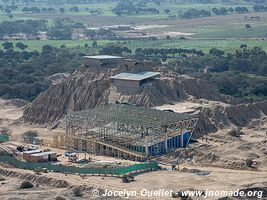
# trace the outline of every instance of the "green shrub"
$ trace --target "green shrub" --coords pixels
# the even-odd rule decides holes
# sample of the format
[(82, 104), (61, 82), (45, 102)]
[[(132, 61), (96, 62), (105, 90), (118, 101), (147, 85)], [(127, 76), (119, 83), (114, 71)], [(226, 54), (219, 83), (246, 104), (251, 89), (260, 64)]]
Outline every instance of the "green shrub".
[(25, 132), (22, 134), (26, 137), (37, 137), (38, 136), (38, 132), (36, 131), (30, 130)]
[(20, 188), (21, 189), (31, 188), (34, 187), (32, 183), (28, 181), (25, 181), (21, 183)]
[(65, 200), (65, 198), (63, 197), (58, 196), (54, 199), (57, 200)]
[(75, 187), (74, 189), (73, 187), (73, 192), (75, 196), (79, 196), (79, 197), (83, 196), (81, 188), (77, 187)]

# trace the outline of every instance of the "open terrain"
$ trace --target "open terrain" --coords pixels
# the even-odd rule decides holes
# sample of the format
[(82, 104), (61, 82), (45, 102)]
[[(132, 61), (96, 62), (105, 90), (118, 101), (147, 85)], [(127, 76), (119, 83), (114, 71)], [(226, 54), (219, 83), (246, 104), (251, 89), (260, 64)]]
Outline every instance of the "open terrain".
[[(257, 39), (226, 39), (228, 40), (220, 39), (191, 39), (185, 40), (173, 39), (169, 40), (163, 39), (157, 40), (142, 39), (138, 40), (128, 40), (124, 41), (104, 40), (97, 40), (98, 47), (89, 49), (92, 53), (96, 52), (103, 47), (110, 43), (118, 43), (123, 46), (128, 47), (133, 53), (138, 48), (177, 48), (194, 49), (201, 50), (207, 53), (212, 48), (217, 48), (223, 50), (227, 52), (232, 52), (239, 47), (244, 44), (251, 48), (256, 46), (261, 47), (265, 50), (267, 50), (267, 40)], [(89, 40), (27, 40), (29, 41), (21, 40), (11, 40), (14, 44), (18, 42), (22, 42), (30, 47), (28, 47), (29, 52), (35, 50), (40, 51), (43, 45), (49, 44), (53, 46), (60, 47), (62, 44), (70, 48), (83, 48), (85, 44), (88, 44), (91, 48), (93, 41)], [(0, 41), (0, 44), (4, 43), (4, 41)], [(0, 49), (4, 49), (1, 45)]]
[[(108, 142), (101, 147), (100, 143), (94, 143), (96, 131), (87, 124), (84, 132), (85, 119), (79, 129), (75, 130), (75, 124), (66, 131), (66, 115), (72, 112), (98, 108), (108, 104), (123, 104), (155, 109), (183, 114), (196, 119), (192, 137), (186, 148), (170, 148), (163, 146), (170, 151), (160, 156), (150, 157), (148, 161), (156, 161), (160, 167), (153, 171), (140, 171), (133, 173), (134, 181), (125, 184), (124, 177), (104, 175), (83, 175), (74, 170), (69, 173), (61, 173), (45, 169), (31, 170), (0, 162), (0, 200), (36, 200), (47, 199), (51, 200), (102, 199), (108, 200), (132, 199), (165, 200), (174, 199), (171, 191), (203, 191), (208, 197), (176, 198), (183, 200), (232, 200), (267, 199), (267, 77), (267, 1), (258, 2), (245, 0), (229, 0), (200, 3), (200, 0), (153, 1), (139, 0), (130, 1), (106, 0), (37, 0), (28, 2), (23, 0), (13, 1), (1, 0), (0, 5), (0, 74), (0, 135), (5, 132), (9, 137), (9, 141), (0, 143), (0, 155), (12, 154), (17, 160), (22, 160), (22, 153), (18, 151), (17, 147), (30, 145), (25, 138), (27, 133), (36, 134), (39, 142), (38, 150), (57, 152), (57, 161), (48, 164), (85, 168), (116, 168), (140, 164), (134, 154), (147, 152), (128, 148), (128, 142), (134, 144), (127, 134), (137, 133), (143, 136), (144, 127), (129, 127), (129, 120), (119, 128), (119, 122), (112, 123), (95, 127), (101, 133), (125, 134), (120, 141), (118, 137), (115, 142), (108, 138)], [(158, 76), (140, 81), (137, 93), (119, 92), (114, 80), (109, 78), (122, 73), (135, 73), (144, 71), (159, 72)], [(255, 191), (254, 198), (244, 197), (229, 197), (229, 195), (208, 195), (208, 191), (236, 191), (239, 190)], [(84, 55), (98, 55), (100, 54), (122, 56), (115, 59), (96, 60), (99, 65), (84, 59)], [(78, 137), (89, 137), (84, 140), (63, 141), (71, 138), (61, 137), (67, 132), (75, 135), (76, 130)], [(99, 144), (99, 154), (108, 152), (110, 157), (83, 152), (96, 148)], [(71, 149), (78, 154), (76, 162), (69, 158), (65, 153)], [(167, 195), (142, 195), (143, 190), (152, 192), (167, 191)], [(20, 189), (21, 183), (27, 180), (33, 184), (32, 188)], [(148, 114), (147, 121), (154, 125), (160, 115), (150, 119)], [(254, 6), (262, 3), (264, 11), (256, 12)], [(214, 8), (222, 10), (227, 9), (227, 14), (215, 14)], [(45, 22), (27, 23), (22, 20), (40, 20), (45, 18)], [(114, 193), (109, 197), (102, 196), (106, 190)], [(239, 13), (237, 7), (247, 7), (247, 11)], [(155, 134), (148, 126), (146, 134)], [(164, 125), (165, 139), (169, 127)], [(14, 24), (10, 29), (6, 33), (7, 24)], [(103, 112), (104, 117), (116, 116)], [(123, 193), (120, 197), (113, 194), (119, 191)], [(178, 133), (178, 122), (173, 132)], [(132, 88), (122, 84), (125, 90)], [(75, 190), (83, 193), (75, 196)], [(164, 149), (158, 145), (156, 151)], [(93, 142), (88, 140), (91, 133)], [(17, 6), (12, 10), (12, 4)], [(34, 30), (38, 26), (40, 30)]]
[[(194, 163), (188, 161), (179, 165), (180, 170), (184, 168), (197, 170), (211, 171), (209, 175), (203, 176), (192, 173), (175, 171), (158, 171), (137, 175), (134, 182), (126, 184), (122, 183), (121, 179), (109, 177), (95, 177), (89, 176), (83, 177), (76, 175), (49, 172), (48, 174), (36, 175), (31, 171), (7, 167), (3, 164), (0, 168), (0, 176), (5, 179), (2, 181), (0, 198), (5, 199), (13, 198), (28, 199), (52, 199), (57, 196), (61, 196), (67, 199), (72, 199), (73, 195), (70, 188), (79, 186), (84, 187), (84, 198), (93, 199), (91, 192), (93, 188), (115, 191), (119, 190), (136, 191), (141, 192), (143, 188), (152, 191), (156, 191), (160, 189), (171, 190), (185, 190), (192, 188), (199, 190), (215, 190), (230, 191), (250, 187), (266, 187), (267, 167), (267, 160), (262, 160), (265, 156), (261, 154), (264, 152), (266, 139), (263, 135), (259, 135), (261, 131), (249, 128), (251, 129), (244, 129), (245, 134), (240, 141), (238, 138), (233, 141), (225, 143), (224, 141), (230, 141), (225, 134), (227, 130), (222, 130), (215, 134), (212, 134), (207, 142), (199, 140), (200, 144), (205, 147), (196, 147), (192, 146), (187, 150), (194, 149), (208, 155), (211, 151), (217, 156), (221, 156), (220, 160), (228, 160), (228, 165), (238, 157), (242, 158), (246, 155), (257, 156), (256, 160), (261, 160), (259, 170), (234, 169), (235, 167), (230, 165), (232, 169), (223, 164), (212, 166), (211, 160), (206, 160), (204, 156), (201, 160), (196, 155)], [(5, 100), (1, 100), (1, 118), (6, 121), (4, 125), (11, 130), (11, 140), (8, 145), (21, 144), (21, 137), (23, 132), (27, 130), (37, 130), (39, 133), (39, 137), (50, 138), (57, 131), (63, 131), (58, 129), (52, 131), (35, 125), (31, 125), (27, 124), (23, 125), (14, 123), (18, 118), (22, 116), (22, 109)], [(2, 170), (6, 170), (26, 174), (31, 174), (41, 178), (33, 181), (35, 188), (31, 189), (18, 190), (19, 184), (25, 179), (14, 176), (11, 177), (3, 174)], [(186, 103), (176, 106), (181, 106), (180, 111), (187, 112), (200, 106), (208, 106), (207, 104), (184, 102)], [(53, 187), (48, 181), (41, 181), (43, 176), (47, 178), (51, 178), (59, 182), (65, 179), (70, 186), (64, 186), (57, 188)], [(171, 169), (171, 159), (174, 154), (170, 154), (169, 156), (163, 157), (160, 163), (169, 170)], [(140, 194), (135, 197), (129, 199), (163, 199), (154, 197), (141, 197)], [(246, 152), (242, 148), (250, 149), (255, 147), (258, 151)], [(94, 157), (97, 159), (103, 159), (108, 160), (108, 158)], [(63, 162), (66, 158), (63, 157), (59, 159)], [(266, 124), (261, 127), (265, 131)], [(172, 199), (172, 197), (164, 197), (164, 199)], [(58, 154), (63, 150), (57, 150)], [(214, 199), (214, 197), (209, 197), (208, 199)], [(47, 148), (45, 145), (40, 148)], [(186, 107), (183, 111), (181, 107)], [(240, 148), (241, 152), (236, 150)], [(230, 158), (231, 155), (236, 158)], [(254, 141), (250, 140), (254, 137)], [(216, 135), (220, 138), (215, 137)]]
[[(248, 3), (226, 4), (217, 3), (211, 4), (186, 4), (188, 3), (181, 4), (172, 2), (164, 3), (160, 5), (156, 5), (152, 3), (147, 3), (146, 8), (155, 8), (159, 10), (160, 14), (156, 14), (117, 16), (111, 11), (116, 7), (116, 2), (100, 3), (78, 4), (79, 12), (75, 13), (67, 11), (75, 5), (67, 4), (52, 5), (57, 11), (56, 13), (37, 13), (33, 14), (23, 13), (22, 9), (25, 5), (18, 3), (19, 7), (16, 11), (12, 12), (13, 16), (12, 20), (25, 19), (46, 19), (50, 23), (57, 18), (69, 18), (74, 21), (80, 22), (92, 29), (93, 28), (114, 25), (125, 25), (134, 24), (136, 31), (144, 32), (146, 36), (164, 38), (168, 36), (174, 39), (170, 41), (162, 40), (159, 41), (127, 40), (125, 46), (129, 47), (133, 51), (137, 48), (159, 47), (160, 48), (174, 48), (178, 47), (185, 48), (195, 48), (207, 52), (210, 48), (214, 47), (229, 51), (238, 47), (242, 44), (246, 44), (251, 47), (256, 46), (260, 46), (266, 49), (266, 45), (267, 23), (267, 12), (254, 12), (253, 8), (253, 4)], [(170, 20), (164, 10), (169, 9), (171, 14), (177, 15), (182, 12), (192, 8), (197, 9), (205, 9), (209, 10), (222, 7), (228, 8), (238, 6), (244, 6), (249, 9), (249, 13), (239, 14), (233, 12), (226, 15), (218, 16), (213, 14), (209, 17), (205, 17), (189, 19), (174, 18)], [(52, 44), (56, 46), (64, 45), (72, 47), (79, 45), (89, 44), (93, 41), (65, 41), (25, 41), (29, 45), (29, 49), (34, 50), (39, 50), (43, 44)], [(52, 4), (33, 3), (31, 6), (36, 6), (42, 8), (51, 7)], [(88, 12), (86, 8), (90, 10), (100, 10), (102, 13), (98, 15), (93, 15)], [(8, 20), (7, 15), (2, 13), (0, 16), (0, 20)], [(100, 46), (115, 41), (98, 41)], [(191, 40), (181, 41), (177, 39), (182, 36), (189, 38)], [(126, 31), (120, 31), (120, 35), (131, 35)], [(62, 6), (67, 12), (61, 13), (58, 11)], [(251, 25), (250, 29), (245, 28), (246, 24)], [(252, 19), (259, 16), (259, 20)]]
[[(161, 97), (156, 98), (153, 93), (147, 96), (148, 92), (153, 91), (157, 95), (156, 89), (168, 87), (169, 82), (175, 80), (174, 75), (167, 73), (168, 76), (161, 78), (161, 82), (152, 85), (150, 89), (144, 89), (142, 94), (137, 97), (126, 97), (133, 102), (142, 99), (144, 105), (163, 104), (159, 109), (171, 109), (177, 112), (200, 112), (201, 119), (195, 135), (198, 141), (187, 148), (174, 150), (164, 156), (157, 158), (158, 163), (167, 170), (144, 173), (135, 176), (135, 181), (127, 184), (123, 183), (121, 179), (114, 177), (83, 176), (49, 172), (48, 174), (36, 175), (29, 170), (11, 168), (4, 165), (0, 169), (20, 173), (31, 175), (35, 188), (23, 190), (23, 196), (19, 196), (17, 187), (24, 177), (16, 173), (11, 180), (4, 170), (1, 175), (7, 180), (0, 195), (5, 199), (12, 197), (19, 197), (24, 199), (33, 198), (54, 198), (59, 195), (67, 199), (73, 199), (72, 187), (83, 187), (84, 198), (93, 199), (92, 190), (97, 189), (102, 192), (107, 189), (111, 191), (138, 191), (138, 195), (129, 199), (163, 199), (156, 197), (142, 197), (140, 193), (143, 188), (153, 192), (160, 189), (169, 190), (187, 190), (191, 189), (200, 190), (210, 190), (229, 191), (257, 187), (261, 189), (266, 188), (267, 167), (266, 152), (266, 107), (264, 102), (251, 105), (241, 104), (235, 104), (233, 99), (222, 96), (211, 89), (203, 82), (195, 80), (187, 76), (179, 76), (179, 93), (183, 93), (179, 103), (172, 105), (168, 103), (173, 98), (165, 94), (165, 99)], [(72, 98), (65, 98), (63, 93), (59, 96), (57, 90), (64, 85), (69, 88), (73, 88), (72, 84), (76, 85), (76, 92), (82, 94), (83, 87), (92, 87), (91, 92), (101, 88), (103, 83), (106, 87), (105, 78), (99, 82), (97, 88), (91, 83), (94, 79), (82, 83), (85, 85), (77, 85), (83, 78), (93, 76), (97, 79), (93, 69), (82, 69), (78, 71), (64, 81), (53, 86), (30, 105), (30, 109), (23, 106), (17, 106), (9, 100), (1, 100), (1, 111), (2, 125), (10, 129), (11, 141), (7, 142), (7, 146), (24, 144), (22, 137), (24, 132), (28, 130), (37, 130), (39, 139), (44, 139), (44, 145), (41, 145), (41, 149), (50, 148), (62, 155), (65, 150), (55, 149), (50, 147), (52, 136), (58, 132), (64, 132), (61, 125), (51, 130), (48, 121), (60, 113), (53, 112), (38, 113), (38, 109), (49, 104), (50, 109), (62, 109), (54, 103), (56, 98), (63, 98), (68, 101)], [(82, 107), (89, 106), (86, 102), (78, 100), (73, 104), (67, 101), (65, 105), (71, 104), (67, 109), (72, 110), (74, 106)], [(67, 181), (67, 185), (62, 188), (54, 188), (43, 176), (53, 182)], [(117, 97), (110, 87), (110, 96), (106, 96), (106, 88), (101, 89), (103, 93), (102, 97), (109, 98), (114, 101)], [(236, 124), (245, 122), (240, 131), (241, 135), (235, 135)], [(115, 160), (113, 158), (100, 157), (88, 154), (86, 155), (98, 160)], [(171, 171), (171, 165), (178, 162), (180, 171)], [(70, 165), (65, 156), (60, 156), (59, 159), (62, 164)], [(89, 102), (100, 102), (106, 100), (93, 96)], [(247, 159), (252, 159), (254, 167), (247, 167)], [(198, 170), (209, 173), (204, 176), (193, 172)], [(22, 122), (19, 118), (23, 116), (23, 111), (28, 123)], [(98, 77), (109, 77), (109, 75), (101, 72)], [(200, 127), (209, 136), (203, 136), (203, 132), (198, 132)], [(44, 125), (29, 124), (35, 120)], [(86, 95), (78, 95), (82, 100), (88, 98)], [(205, 88), (205, 93), (199, 91), (198, 87)], [(205, 199), (219, 199), (214, 197), (209, 197)], [(173, 198), (164, 196), (164, 200)], [(115, 161), (126, 162), (116, 158)], [(7, 190), (13, 190), (11, 195)], [(122, 100), (127, 96), (120, 96)], [(50, 104), (50, 98), (54, 99)], [(67, 92), (72, 92), (68, 88)]]

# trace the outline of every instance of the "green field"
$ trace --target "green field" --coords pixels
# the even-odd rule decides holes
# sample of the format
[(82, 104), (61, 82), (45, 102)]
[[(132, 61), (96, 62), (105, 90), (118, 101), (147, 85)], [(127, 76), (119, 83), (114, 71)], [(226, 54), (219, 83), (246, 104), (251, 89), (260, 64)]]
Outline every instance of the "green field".
[[(142, 39), (136, 40), (130, 40), (120, 41), (121, 45), (129, 47), (133, 51), (137, 48), (185, 48), (202, 50), (206, 52), (211, 48), (219, 48), (228, 51), (238, 48), (242, 44), (246, 44), (250, 47), (256, 46), (260, 46), (267, 51), (266, 40), (257, 40), (257, 38), (267, 38), (267, 13), (258, 13), (238, 14), (222, 16), (215, 16), (202, 18), (190, 19), (167, 20), (168, 15), (164, 13), (164, 9), (170, 9), (172, 14), (176, 15), (181, 12), (192, 8), (211, 10), (212, 8), (246, 6), (251, 12), (253, 5), (248, 3), (231, 4), (213, 3), (203, 4), (189, 3), (179, 4), (175, 2), (170, 2), (162, 3), (158, 6), (150, 2), (145, 6), (155, 8), (159, 10), (161, 14), (155, 15), (138, 15), (117, 17), (112, 13), (112, 9), (116, 6), (116, 2), (103, 2), (101, 3), (79, 4), (57, 4), (31, 3), (28, 7), (35, 6), (40, 8), (47, 7), (53, 7), (58, 11), (54, 14), (45, 13), (37, 14), (23, 14), (22, 9), (25, 5), (21, 4), (16, 12), (12, 13), (15, 17), (11, 20), (24, 19), (41, 19), (43, 18), (48, 20), (48, 24), (52, 24), (52, 20), (59, 17), (68, 17), (72, 20), (81, 22), (92, 27), (99, 27), (107, 25), (136, 23), (136, 25), (168, 25), (164, 28), (146, 29), (147, 33), (157, 34), (163, 38), (169, 33), (174, 32), (178, 32), (193, 33), (194, 35), (190, 36), (193, 40), (181, 40), (177, 39), (167, 40), (154, 40), (156, 41)], [(64, 44), (68, 47), (83, 46), (87, 43), (91, 47), (91, 41), (54, 40), (40, 41), (22, 41), (29, 46), (28, 50), (40, 50), (44, 44), (50, 44), (59, 47)], [(63, 7), (67, 10), (73, 6), (77, 6), (81, 12), (75, 13), (66, 12), (65, 14), (58, 13), (59, 8)], [(86, 8), (101, 10), (104, 14), (95, 16), (86, 11)], [(117, 42), (115, 41), (106, 41), (97, 41), (100, 47), (110, 42)], [(249, 21), (249, 17), (261, 16), (259, 21)], [(2, 13), (0, 16), (0, 22), (8, 19), (7, 15)], [(245, 27), (246, 24), (250, 24), (252, 29), (248, 31)]]
[[(201, 50), (207, 52), (212, 48), (218, 48), (228, 52), (230, 52), (237, 48), (239, 48), (241, 44), (245, 44), (249, 47), (259, 46), (263, 48), (263, 49), (267, 51), (267, 40), (174, 40), (176, 39), (168, 40), (147, 40), (142, 39), (138, 40), (117, 41), (103, 40), (97, 41), (98, 45), (98, 49), (110, 43), (117, 43), (122, 46), (126, 46), (134, 52), (136, 48), (179, 48), (194, 49)], [(64, 45), (70, 48), (80, 47), (84, 47), (85, 44), (88, 44), (91, 49), (92, 41), (70, 40), (35, 40), (27, 41), (13, 40), (12, 43), (22, 42), (28, 45), (28, 50), (35, 50), (40, 51), (43, 45), (48, 44), (58, 47)], [(1, 45), (4, 41), (0, 41)], [(3, 49), (2, 44), (0, 47)]]

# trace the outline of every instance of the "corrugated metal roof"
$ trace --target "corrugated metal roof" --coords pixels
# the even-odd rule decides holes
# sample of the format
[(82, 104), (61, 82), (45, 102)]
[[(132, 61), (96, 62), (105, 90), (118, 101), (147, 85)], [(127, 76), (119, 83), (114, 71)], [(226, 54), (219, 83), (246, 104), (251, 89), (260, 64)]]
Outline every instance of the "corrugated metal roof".
[(95, 59), (119, 59), (124, 58), (119, 56), (105, 55), (97, 55), (95, 56), (83, 56), (84, 58)]
[(114, 76), (110, 77), (112, 79), (129, 80), (141, 81), (142, 80), (154, 77), (160, 75), (160, 73), (159, 72), (145, 71), (144, 72), (136, 73), (121, 73)]
[(56, 154), (55, 152), (43, 152), (41, 153), (33, 154), (30, 156), (41, 156), (45, 155)]
[(32, 150), (30, 151), (26, 151), (22, 152), (27, 154), (28, 152), (28, 154), (31, 153), (38, 153), (43, 151), (39, 150)]

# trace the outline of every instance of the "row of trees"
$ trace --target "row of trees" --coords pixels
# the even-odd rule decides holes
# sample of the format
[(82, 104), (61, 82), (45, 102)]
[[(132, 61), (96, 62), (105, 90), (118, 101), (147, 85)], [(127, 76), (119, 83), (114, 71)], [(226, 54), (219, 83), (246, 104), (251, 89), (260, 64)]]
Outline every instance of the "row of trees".
[[(7, 41), (2, 44), (2, 45), (5, 50), (15, 49), (14, 48), (14, 46), (12, 42), (9, 42)], [(21, 42), (17, 42), (15, 45), (15, 47), (23, 51), (24, 50), (28, 48), (29, 47), (25, 44)]]
[(46, 31), (47, 33), (48, 38), (53, 39), (71, 39), (72, 37), (73, 29), (78, 28), (85, 28), (83, 24), (78, 22), (73, 21), (68, 18), (58, 18), (53, 20), (52, 25), (48, 26), (48, 24), (47, 20), (22, 20), (8, 21), (4, 21), (0, 23), (0, 36), (2, 39), (5, 35), (10, 37), (16, 34), (21, 34), (32, 35), (33, 37), (37, 37), (39, 32), (42, 31)]
[[(224, 7), (218, 8), (212, 8), (212, 10), (210, 11), (203, 9), (197, 10), (199, 9), (190, 9), (186, 11), (181, 14), (180, 15), (181, 18), (191, 19), (192, 18), (208, 17), (212, 15), (213, 12), (216, 15), (226, 15), (230, 12), (231, 13), (235, 12), (234, 11), (239, 14), (247, 13), (250, 11), (245, 7), (238, 6), (238, 7), (233, 8), (231, 7), (228, 9)], [(165, 13), (169, 11), (170, 10), (165, 10)]]
[(124, 15), (128, 15), (145, 14), (159, 14), (159, 10), (158, 10), (155, 8), (149, 8), (139, 7), (138, 4), (134, 4), (134, 2), (132, 1), (120, 1), (112, 11), (115, 14), (119, 16)]
[(187, 57), (188, 55), (193, 56), (204, 56), (204, 54), (202, 51), (194, 49), (190, 49), (172, 48), (168, 49), (160, 48), (161, 49), (153, 48), (147, 48), (141, 49), (143, 48), (137, 48), (135, 51), (135, 56), (140, 59), (145, 58), (152, 58), (154, 57), (164, 59), (171, 58), (175, 58), (177, 54), (180, 57)]
[[(64, 9), (63, 7), (58, 9), (58, 10), (52, 7), (45, 7), (41, 8), (37, 7), (25, 7), (22, 9), (22, 13), (23, 12), (27, 14), (31, 14), (48, 13), (57, 13), (55, 12), (65, 13), (66, 11), (65, 7)], [(70, 12), (75, 12), (75, 13), (79, 12), (79, 8), (76, 6), (72, 7), (67, 10)]]
[(0, 37), (2, 37), (6, 35), (11, 36), (9, 35), (20, 33), (31, 34), (35, 35), (40, 31), (48, 30), (47, 29), (47, 21), (45, 20), (17, 20), (13, 21), (4, 21), (0, 23)]
[(84, 33), (88, 38), (93, 39), (114, 39), (116, 38), (116, 34), (110, 30), (106, 29), (102, 29), (102, 28), (98, 30), (94, 30), (88, 29), (84, 30)]
[[(175, 60), (170, 66), (176, 70), (181, 73), (186, 73), (191, 75), (208, 81), (212, 85), (220, 92), (224, 94), (246, 99), (253, 100), (253, 99), (258, 100), (266, 99), (267, 93), (267, 81), (266, 77), (267, 71), (267, 56), (265, 51), (258, 47), (249, 48), (245, 45), (241, 45), (240, 49), (236, 49), (233, 53), (227, 53), (219, 49), (211, 49), (208, 54), (203, 55), (205, 56), (191, 57), (185, 57), (181, 59)], [(202, 73), (205, 67), (210, 68), (213, 73)]]
[(261, 5), (255, 5), (253, 8), (255, 12), (267, 12), (267, 6)]
[[(135, 50), (135, 57), (139, 59), (159, 59), (163, 60), (170, 58), (168, 62), (175, 61), (169, 65), (181, 73), (185, 73), (205, 79), (218, 88), (220, 92), (238, 97), (242, 97), (255, 96), (259, 98), (266, 96), (267, 82), (266, 78), (267, 70), (267, 56), (265, 51), (260, 47), (249, 48), (245, 45), (243, 45), (232, 53), (228, 53), (216, 48), (211, 49), (205, 54), (201, 51), (194, 49), (175, 49), (177, 48), (167, 49), (139, 48)], [(60, 48), (56, 48), (50, 45), (44, 45), (40, 52), (34, 51), (27, 51), (27, 45), (20, 42), (15, 44), (8, 42), (3, 43), (4, 51), (0, 49), (0, 96), (8, 98), (20, 98), (30, 100), (34, 99), (39, 93), (45, 90), (48, 86), (44, 78), (55, 73), (67, 72), (71, 72), (82, 63), (81, 55), (85, 55), (81, 52), (84, 47), (78, 47), (74, 49), (70, 49), (63, 46)], [(103, 47), (98, 47), (100, 54), (122, 55), (133, 54), (130, 49), (119, 44), (110, 44)], [(204, 74), (203, 69), (207, 66), (212, 67), (215, 73)], [(91, 48), (87, 45), (86, 50)], [(93, 46), (97, 46), (97, 42)], [(18, 52), (15, 47), (19, 49)]]
[(181, 14), (180, 15), (181, 18), (189, 19), (194, 18), (207, 17), (211, 16), (211, 12), (203, 9), (199, 10), (195, 9), (190, 9), (186, 11)]

